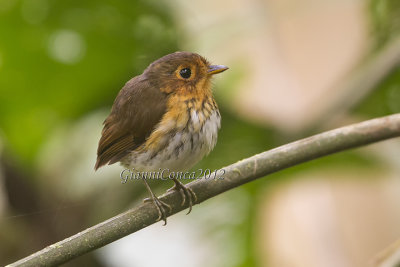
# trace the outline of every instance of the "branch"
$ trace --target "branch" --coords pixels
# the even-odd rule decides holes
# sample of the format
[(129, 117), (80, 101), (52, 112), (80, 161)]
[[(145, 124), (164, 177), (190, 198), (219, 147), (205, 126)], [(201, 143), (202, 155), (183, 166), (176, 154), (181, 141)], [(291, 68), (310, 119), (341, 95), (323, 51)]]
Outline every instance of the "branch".
[[(400, 113), (355, 124), (318, 134), (256, 155), (223, 168), (225, 172), (224, 179), (200, 179), (186, 184), (196, 193), (199, 203), (226, 191), (264, 176), (307, 161), (334, 153), (395, 137), (400, 136)], [(158, 212), (152, 203), (144, 203), (136, 207), (63, 240), (47, 247), (8, 266), (48, 266), (59, 265), (88, 252), (103, 246), (157, 222)], [(169, 192), (160, 198), (172, 207), (172, 215), (188, 207), (182, 206), (179, 192)]]

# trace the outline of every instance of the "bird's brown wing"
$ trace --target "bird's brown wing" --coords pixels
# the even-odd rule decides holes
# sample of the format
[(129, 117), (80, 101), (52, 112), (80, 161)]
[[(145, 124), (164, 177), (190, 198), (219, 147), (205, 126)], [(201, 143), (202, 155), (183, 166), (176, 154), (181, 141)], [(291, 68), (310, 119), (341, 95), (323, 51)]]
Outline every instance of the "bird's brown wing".
[(95, 166), (95, 170), (106, 164), (112, 164), (119, 161), (130, 152), (145, 142), (146, 138), (148, 137), (162, 117), (165, 112), (166, 107), (167, 95), (159, 90), (156, 86), (152, 86), (146, 78), (141, 75), (130, 80), (120, 91), (114, 102), (111, 113), (105, 120), (101, 138), (99, 142), (97, 153), (97, 161)]

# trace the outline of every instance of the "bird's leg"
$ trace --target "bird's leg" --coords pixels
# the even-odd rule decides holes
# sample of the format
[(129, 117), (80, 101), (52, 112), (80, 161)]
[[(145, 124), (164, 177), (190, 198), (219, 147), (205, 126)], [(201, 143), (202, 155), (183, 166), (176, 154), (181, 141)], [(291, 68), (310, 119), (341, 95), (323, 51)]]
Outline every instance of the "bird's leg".
[[(162, 201), (158, 199), (152, 191), (146, 180), (147, 179), (142, 179), (146, 187), (150, 194), (151, 198), (148, 198), (144, 199), (144, 202), (148, 202), (152, 201), (158, 210), (159, 216), (157, 219), (157, 221), (161, 220), (161, 218), (164, 222), (164, 225), (166, 225), (167, 221), (167, 212), (171, 212), (171, 206)], [(167, 209), (168, 211), (165, 210)]]
[(187, 199), (188, 199), (189, 205), (189, 210), (187, 214), (188, 214), (191, 212), (193, 204), (197, 202), (197, 197), (193, 190), (190, 188), (186, 186), (177, 179), (175, 178), (173, 178), (174, 183), (175, 183), (173, 187), (169, 189), (168, 190), (168, 191), (172, 191), (172, 190), (180, 192), (180, 193), (182, 197), (182, 206), (185, 204), (186, 200)]

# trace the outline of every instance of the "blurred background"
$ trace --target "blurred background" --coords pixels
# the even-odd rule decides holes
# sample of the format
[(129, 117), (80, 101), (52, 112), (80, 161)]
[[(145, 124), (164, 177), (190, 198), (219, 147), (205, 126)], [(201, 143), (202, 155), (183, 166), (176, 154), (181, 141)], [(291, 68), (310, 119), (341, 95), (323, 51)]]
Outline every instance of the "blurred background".
[[(400, 2), (395, 0), (312, 0), (154, 1), (97, 1), (0, 0), (0, 265), (10, 263), (102, 221), (140, 203), (147, 194), (141, 182), (120, 183), (121, 166), (113, 165), (93, 172), (97, 146), (103, 122), (120, 88), (132, 77), (141, 73), (148, 64), (166, 54), (179, 50), (197, 52), (216, 64), (228, 65), (230, 70), (216, 77), (214, 91), (222, 116), (222, 127), (215, 150), (194, 168), (217, 169), (258, 153), (306, 136), (352, 123), (400, 112)], [(158, 223), (70, 262), (64, 266), (316, 266), (368, 266), (383, 261), (382, 252), (400, 237), (400, 139), (395, 139), (319, 159), (275, 174), (225, 193), (194, 207), (191, 214), (180, 213), (169, 218), (167, 227)], [(167, 181), (151, 185), (159, 195), (173, 185)]]

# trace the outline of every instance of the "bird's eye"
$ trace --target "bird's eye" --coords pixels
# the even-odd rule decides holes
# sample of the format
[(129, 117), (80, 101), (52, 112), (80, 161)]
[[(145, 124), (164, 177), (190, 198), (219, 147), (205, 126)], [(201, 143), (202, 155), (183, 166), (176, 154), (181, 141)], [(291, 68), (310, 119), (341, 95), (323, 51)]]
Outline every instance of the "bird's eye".
[(191, 69), (189, 68), (184, 68), (182, 69), (181, 69), (179, 73), (182, 78), (186, 79), (190, 78), (191, 74)]

